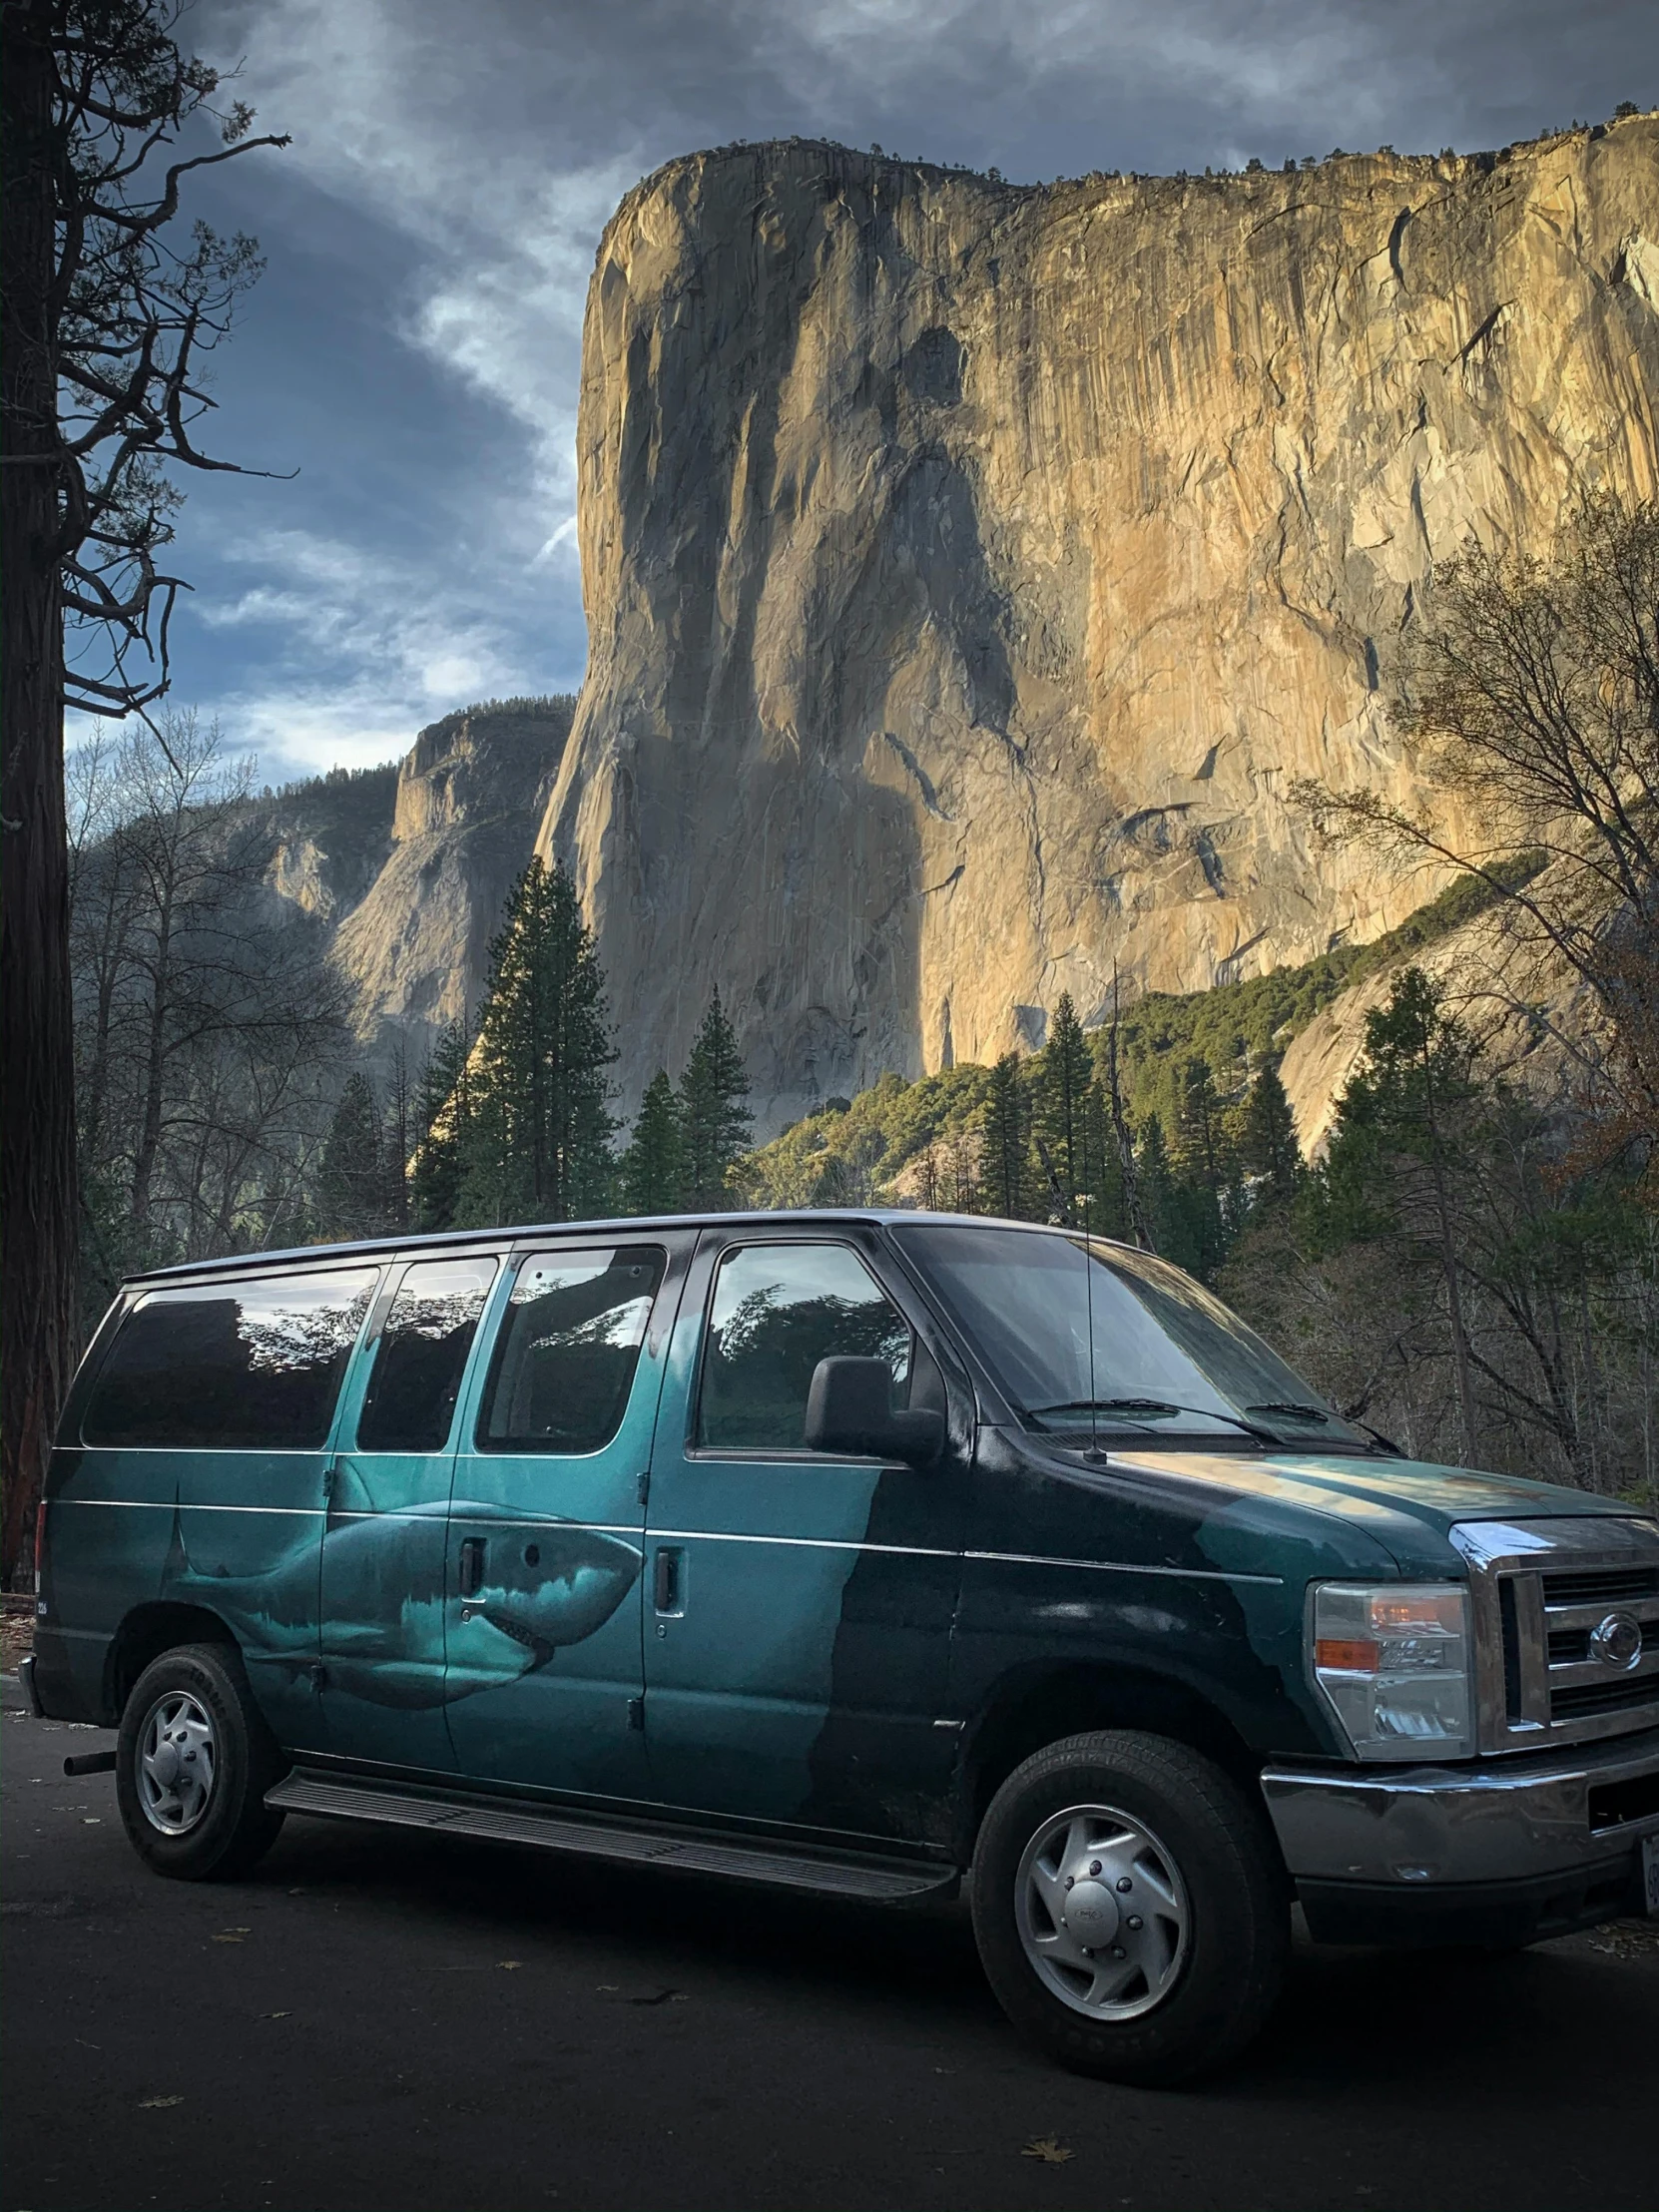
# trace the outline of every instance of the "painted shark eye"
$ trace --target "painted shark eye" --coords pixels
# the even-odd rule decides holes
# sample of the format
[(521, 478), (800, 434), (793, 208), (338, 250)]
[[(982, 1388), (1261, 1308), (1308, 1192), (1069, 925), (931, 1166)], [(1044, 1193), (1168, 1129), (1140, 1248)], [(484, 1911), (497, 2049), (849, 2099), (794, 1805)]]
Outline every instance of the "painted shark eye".
[(525, 1547), (523, 1555), (525, 1564), (531, 1567), (538, 1566), (540, 1559), (539, 1545), (532, 1543)]

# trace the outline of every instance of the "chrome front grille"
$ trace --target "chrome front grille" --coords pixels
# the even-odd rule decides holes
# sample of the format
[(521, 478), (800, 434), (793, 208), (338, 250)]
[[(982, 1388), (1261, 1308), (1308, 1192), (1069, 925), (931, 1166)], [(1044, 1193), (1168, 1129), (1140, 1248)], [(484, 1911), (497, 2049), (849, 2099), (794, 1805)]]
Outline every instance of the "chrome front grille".
[(1659, 1725), (1659, 1526), (1649, 1520), (1589, 1517), (1512, 1523), (1464, 1523), (1451, 1536), (1469, 1563), (1476, 1646), (1476, 1677), (1480, 1748), (1484, 1752), (1534, 1749), (1547, 1742), (1580, 1742)]

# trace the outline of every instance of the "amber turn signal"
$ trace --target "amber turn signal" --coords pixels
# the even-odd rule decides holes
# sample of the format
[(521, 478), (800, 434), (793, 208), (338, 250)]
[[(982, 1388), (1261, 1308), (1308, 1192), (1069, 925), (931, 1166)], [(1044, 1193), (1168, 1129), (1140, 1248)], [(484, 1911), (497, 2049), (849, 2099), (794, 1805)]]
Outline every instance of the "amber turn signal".
[(1378, 1641), (1371, 1639), (1340, 1639), (1322, 1638), (1316, 1642), (1316, 1664), (1319, 1669), (1359, 1673), (1376, 1673), (1381, 1661), (1381, 1647)]

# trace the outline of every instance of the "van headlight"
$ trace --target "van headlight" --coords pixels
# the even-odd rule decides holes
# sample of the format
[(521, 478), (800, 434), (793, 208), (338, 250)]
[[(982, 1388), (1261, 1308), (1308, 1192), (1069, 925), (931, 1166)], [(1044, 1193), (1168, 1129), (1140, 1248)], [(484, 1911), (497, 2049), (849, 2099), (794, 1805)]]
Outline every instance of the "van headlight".
[(1310, 1657), (1314, 1681), (1356, 1756), (1364, 1761), (1471, 1756), (1474, 1735), (1468, 1595), (1464, 1585), (1371, 1585), (1325, 1582), (1314, 1587), (1310, 1616)]

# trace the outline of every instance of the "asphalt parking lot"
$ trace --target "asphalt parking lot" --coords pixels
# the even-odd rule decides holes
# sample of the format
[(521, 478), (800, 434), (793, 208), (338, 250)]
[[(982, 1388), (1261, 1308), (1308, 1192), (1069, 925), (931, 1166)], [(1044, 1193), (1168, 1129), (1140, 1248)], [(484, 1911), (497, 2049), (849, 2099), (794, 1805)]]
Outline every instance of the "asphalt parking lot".
[(293, 1820), (253, 1881), (222, 1888), (165, 1883), (145, 1873), (125, 1842), (110, 1776), (66, 1780), (61, 1761), (113, 1739), (7, 1711), (3, 1725), (4, 2212), (1070, 2212), (1443, 2208), (1448, 2212), (1644, 2212), (1656, 2199), (1659, 1925), (1626, 1924), (1510, 1957), (1299, 1949), (1290, 1988), (1267, 2038), (1242, 2066), (1200, 2089), (1150, 2094), (1060, 2073), (1015, 2040), (981, 1980), (960, 1911), (919, 1920), (664, 1876), (575, 1867), (509, 1851)]

